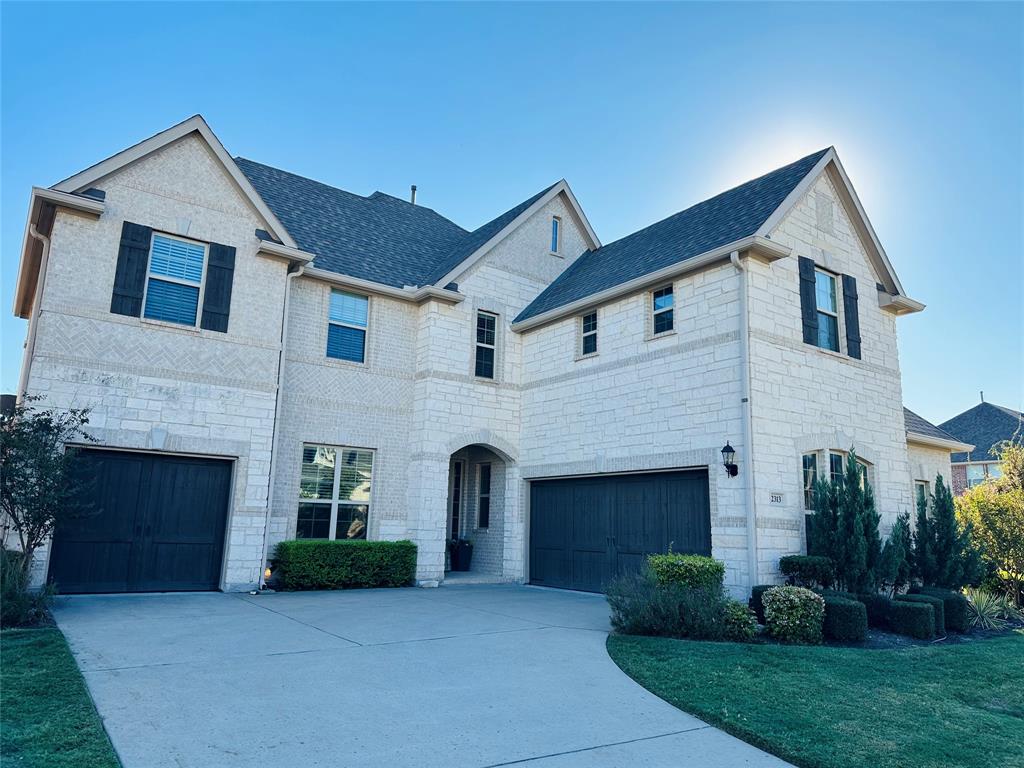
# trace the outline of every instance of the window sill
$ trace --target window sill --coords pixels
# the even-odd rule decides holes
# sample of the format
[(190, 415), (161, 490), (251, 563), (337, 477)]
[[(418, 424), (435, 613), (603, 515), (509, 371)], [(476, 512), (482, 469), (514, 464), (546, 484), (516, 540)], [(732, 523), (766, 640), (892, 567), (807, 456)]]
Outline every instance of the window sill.
[(552, 251), (548, 253), (550, 255), (557, 258), (564, 259), (564, 254), (557, 252)]
[(474, 383), (493, 385), (495, 386), (499, 385), (499, 381), (494, 378), (490, 378), (478, 376), (473, 374), (472, 378)]
[(847, 361), (854, 361), (856, 359), (841, 351), (837, 351), (804, 342), (804, 346), (826, 355)]
[(189, 326), (183, 324), (143, 317), (139, 317), (140, 323), (145, 326), (151, 326), (157, 328), (172, 330), (193, 335), (200, 335), (201, 329), (196, 326)]
[(594, 353), (582, 354), (575, 355), (574, 362), (591, 359), (599, 357), (600, 352), (592, 352)]
[(665, 338), (668, 338), (677, 335), (677, 332), (674, 328), (673, 330), (667, 331), (657, 334), (648, 335), (645, 339), (645, 341), (653, 341)]
[(348, 368), (363, 369), (367, 368), (367, 363), (365, 360), (362, 362), (352, 361), (341, 358), (336, 358), (325, 355), (324, 360), (330, 366), (342, 368)]

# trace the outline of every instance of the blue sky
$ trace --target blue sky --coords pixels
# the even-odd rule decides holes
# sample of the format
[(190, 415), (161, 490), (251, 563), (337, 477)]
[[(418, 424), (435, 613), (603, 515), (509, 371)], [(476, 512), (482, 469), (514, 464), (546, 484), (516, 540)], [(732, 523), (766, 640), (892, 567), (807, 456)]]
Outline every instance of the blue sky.
[(472, 229), (561, 177), (567, 178), (602, 240), (607, 243), (684, 207), (824, 146), (834, 144), (909, 295), (928, 304), (926, 312), (899, 320), (905, 404), (933, 421), (942, 421), (975, 404), (983, 388), (987, 400), (1020, 409), (1024, 404), (1022, 354), (1024, 267), (1024, 106), (1024, 6), (1017, 4), (542, 4), (354, 5), (324, 4), (3, 4), (2, 13), (2, 241), (2, 388), (15, 389), (25, 324), (9, 315), (30, 186), (47, 186), (199, 111), (231, 152), (365, 194), (377, 189), (404, 197), (414, 182), (421, 202)]

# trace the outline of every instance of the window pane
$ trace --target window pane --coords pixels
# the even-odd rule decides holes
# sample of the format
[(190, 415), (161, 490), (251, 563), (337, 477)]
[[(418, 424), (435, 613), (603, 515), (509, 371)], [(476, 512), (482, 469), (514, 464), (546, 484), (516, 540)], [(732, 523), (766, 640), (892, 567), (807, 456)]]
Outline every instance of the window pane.
[(340, 322), (365, 328), (367, 324), (368, 304), (367, 297), (336, 290), (332, 290), (330, 300), (329, 317), (331, 321)]
[(373, 456), (371, 451), (351, 450), (343, 450), (342, 455), (342, 461), (339, 480), (339, 501), (370, 501), (370, 494)]
[(335, 539), (365, 539), (367, 535), (368, 505), (347, 505), (343, 504), (338, 507)]
[(659, 310), (671, 308), (673, 305), (673, 288), (669, 286), (662, 289), (657, 290), (653, 292), (653, 309), (656, 313)]
[(191, 325), (195, 325), (196, 321), (199, 293), (199, 287), (167, 282), (156, 279), (150, 279), (148, 284), (144, 314), (146, 318)]
[(597, 313), (592, 313), (583, 317), (582, 322), (582, 328), (584, 333), (592, 332), (597, 330)]
[(489, 495), (491, 487), (491, 464), (482, 464), (480, 467), (480, 487), (479, 491), (481, 495)]
[(658, 334), (673, 330), (673, 310), (670, 309), (654, 315), (654, 333)]
[(985, 465), (986, 467), (988, 477), (997, 479), (1001, 477), (1002, 475), (1001, 469), (999, 464), (993, 464), (995, 463)]
[(556, 218), (552, 218), (551, 252), (558, 253), (559, 237), (559, 220)]
[(979, 482), (985, 479), (984, 465), (978, 464), (969, 464), (967, 467), (967, 478), (969, 482), (972, 481)]
[(919, 481), (915, 483), (915, 499), (916, 507), (919, 507), (924, 502), (926, 503), (928, 492), (927, 483)]
[(191, 281), (197, 284), (201, 282), (205, 249), (201, 244), (189, 243), (158, 235), (154, 235), (150, 258), (149, 271), (151, 275), (160, 275)]
[(345, 326), (330, 324), (328, 328), (327, 356), (332, 358), (364, 363), (365, 345), (365, 331)]
[(839, 350), (838, 335), (838, 321), (837, 317), (819, 312), (818, 315), (818, 346), (822, 348), (837, 351)]
[(834, 483), (842, 483), (843, 479), (845, 458), (842, 454), (834, 453), (830, 453), (829, 458), (829, 462), (830, 482)]
[(329, 501), (332, 497), (336, 455), (333, 447), (305, 445), (303, 449), (303, 458), (300, 479), (300, 498), (307, 499), (324, 499)]
[(495, 337), (496, 317), (493, 315), (479, 313), (477, 317), (477, 343), (493, 346), (495, 343)]
[(813, 491), (814, 483), (817, 477), (817, 455), (812, 453), (803, 455), (803, 477), (804, 503), (805, 509), (813, 509)]
[(296, 538), (323, 539), (329, 538), (331, 508), (329, 503), (300, 503), (298, 507)]
[(478, 528), (489, 528), (490, 497), (481, 497), (479, 501), (478, 516)]
[(816, 305), (819, 310), (825, 310), (833, 313), (837, 313), (835, 277), (819, 271), (815, 273), (816, 275), (815, 287), (816, 299)]
[(494, 377), (494, 349), (488, 347), (476, 346), (475, 374), (479, 377), (493, 379)]
[(582, 347), (582, 354), (585, 355), (594, 354), (597, 350), (597, 335), (596, 333), (583, 336)]

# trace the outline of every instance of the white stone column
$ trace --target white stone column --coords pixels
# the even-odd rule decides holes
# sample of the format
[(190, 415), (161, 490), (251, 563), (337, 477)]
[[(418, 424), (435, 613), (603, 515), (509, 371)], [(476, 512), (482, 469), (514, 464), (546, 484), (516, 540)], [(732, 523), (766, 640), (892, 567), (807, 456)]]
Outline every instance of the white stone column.
[(503, 561), (502, 574), (504, 578), (525, 581), (525, 529), (522, 499), (525, 492), (525, 486), (521, 479), (519, 465), (513, 462), (506, 462), (505, 467), (503, 551)]
[(425, 585), (440, 582), (443, 578), (444, 572), (449, 460), (447, 456), (421, 456), (411, 459), (409, 471), (409, 492), (410, 534), (418, 548), (416, 580)]

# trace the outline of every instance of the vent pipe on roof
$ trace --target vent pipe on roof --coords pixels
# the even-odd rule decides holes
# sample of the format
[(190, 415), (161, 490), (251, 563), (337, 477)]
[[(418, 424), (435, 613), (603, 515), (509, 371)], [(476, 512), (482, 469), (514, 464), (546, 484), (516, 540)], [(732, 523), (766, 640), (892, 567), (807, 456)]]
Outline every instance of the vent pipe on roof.
[(411, 195), (410, 200), (411, 204), (416, 205), (416, 199), (417, 187), (414, 183), (411, 187)]
[(983, 390), (981, 391), (980, 392), (980, 397), (981, 403), (984, 403), (984, 394)]

